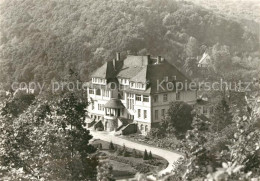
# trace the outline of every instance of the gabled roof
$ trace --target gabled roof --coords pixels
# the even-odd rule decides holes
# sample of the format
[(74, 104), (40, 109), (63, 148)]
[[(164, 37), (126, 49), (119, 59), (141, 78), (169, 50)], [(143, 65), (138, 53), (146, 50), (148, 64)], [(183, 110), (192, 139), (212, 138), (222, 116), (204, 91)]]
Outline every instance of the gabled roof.
[(209, 62), (211, 59), (212, 58), (208, 55), (210, 54), (204, 53), (202, 57), (199, 62), (199, 64), (202, 64), (207, 65), (211, 62)]
[[(168, 82), (172, 82), (176, 88), (176, 82), (180, 82), (185, 83), (185, 82), (189, 83), (192, 81), (187, 77), (179, 70), (173, 65), (169, 63), (166, 61), (164, 61), (164, 62), (160, 64), (156, 64), (148, 65), (148, 67), (147, 78), (151, 87), (151, 91), (152, 93), (167, 92), (167, 82), (165, 81), (162, 83), (166, 76), (167, 78), (168, 76)], [(165, 90), (161, 89), (157, 90), (158, 86), (158, 82)]]
[(92, 77), (103, 78), (105, 79), (114, 78), (118, 72), (121, 68), (122, 65), (122, 61), (109, 61), (107, 62), (95, 71), (92, 75)]
[(125, 108), (122, 102), (120, 101), (122, 100), (116, 99), (112, 99), (108, 101), (104, 106), (106, 108), (112, 108), (116, 109)]
[(104, 80), (107, 76), (107, 66), (108, 62), (106, 62), (106, 63), (96, 70), (92, 75), (92, 77), (104, 78)]
[(141, 71), (138, 72), (135, 76), (130, 79), (130, 81), (142, 83), (146, 83), (147, 81), (147, 66), (146, 66), (142, 68)]

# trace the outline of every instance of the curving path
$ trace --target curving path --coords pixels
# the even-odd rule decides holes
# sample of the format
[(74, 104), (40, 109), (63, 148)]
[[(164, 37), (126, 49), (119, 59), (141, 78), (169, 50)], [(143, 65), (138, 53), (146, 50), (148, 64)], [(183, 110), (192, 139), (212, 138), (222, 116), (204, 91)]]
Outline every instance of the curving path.
[(93, 137), (93, 139), (100, 139), (104, 141), (110, 142), (111, 141), (116, 144), (123, 146), (124, 145), (129, 148), (133, 149), (134, 148), (137, 150), (144, 151), (145, 149), (149, 152), (150, 151), (155, 155), (159, 156), (163, 158), (168, 161), (168, 165), (167, 168), (164, 169), (159, 172), (159, 176), (169, 173), (173, 170), (173, 163), (177, 161), (179, 158), (183, 157), (182, 155), (169, 151), (154, 147), (140, 144), (140, 143), (133, 142), (108, 133), (109, 132), (101, 132), (90, 130), (90, 132)]

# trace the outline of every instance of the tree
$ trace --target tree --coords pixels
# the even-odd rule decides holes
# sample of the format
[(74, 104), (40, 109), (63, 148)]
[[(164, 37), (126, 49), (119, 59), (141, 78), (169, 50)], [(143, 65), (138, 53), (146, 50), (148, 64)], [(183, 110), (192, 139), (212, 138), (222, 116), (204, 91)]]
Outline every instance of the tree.
[(148, 154), (146, 149), (145, 149), (143, 157), (143, 160), (148, 160), (149, 158)]
[(73, 179), (83, 179), (77, 177), (79, 176), (84, 177), (88, 177), (91, 172), (85, 172), (84, 167), (80, 171), (79, 169), (75, 170), (75, 162), (73, 162), (74, 157), (79, 156), (82, 161), (82, 166), (86, 166), (87, 166), (84, 161), (87, 157), (89, 153), (94, 153), (95, 151), (94, 147), (88, 144), (92, 137), (89, 132), (85, 127), (85, 121), (84, 123), (86, 113), (85, 109), (87, 106), (87, 102), (82, 99), (78, 98), (74, 93), (70, 92), (69, 93), (65, 93), (61, 99), (58, 99), (57, 108), (57, 115), (62, 119), (60, 127), (66, 132), (66, 142), (68, 147), (71, 152), (70, 157), (70, 161), (67, 166), (70, 170)]
[(136, 158), (138, 157), (136, 149), (133, 149), (132, 152), (132, 156)]
[(21, 92), (21, 93), (18, 94), (12, 97), (6, 102), (4, 107), (2, 108), (1, 113), (4, 117), (4, 115), (9, 115), (13, 117), (17, 117), (25, 110), (26, 110), (35, 99), (35, 95), (31, 94), (29, 94)]
[(226, 100), (224, 99), (226, 98), (222, 98), (217, 104), (214, 109), (214, 111), (212, 129), (217, 132), (221, 131), (224, 128), (228, 125), (231, 124), (232, 120), (232, 115), (230, 111), (229, 105), (228, 105)]
[(151, 129), (147, 135), (148, 139), (149, 137), (153, 138), (157, 138), (156, 139), (164, 137), (165, 133), (165, 130), (161, 129), (161, 127), (159, 128), (151, 128)]
[(102, 144), (101, 142), (98, 146), (98, 149), (101, 150), (102, 150)]
[(153, 159), (153, 156), (151, 151), (150, 150), (148, 157), (149, 159)]
[(128, 156), (128, 154), (127, 150), (123, 150), (123, 156), (126, 157)]
[[(65, 116), (60, 114), (56, 115), (58, 105), (55, 101), (50, 103), (41, 100), (37, 100), (15, 119), (8, 114), (3, 116), (1, 120), (0, 137), (1, 141), (0, 146), (2, 148), (0, 152), (0, 166), (0, 172), (4, 173), (4, 177), (8, 180), (15, 180), (23, 178), (27, 178), (31, 180), (39, 180), (43, 179), (48, 180), (82, 180), (91, 179), (96, 176), (96, 167), (98, 163), (97, 159), (92, 157), (92, 154), (94, 154), (95, 150), (92, 146), (88, 144), (91, 137), (88, 131), (84, 129), (77, 124), (77, 129), (68, 130), (62, 126), (64, 124)], [(73, 148), (72, 150), (72, 139), (73, 141)], [(19, 172), (22, 174), (17, 174)]]
[(186, 45), (185, 50), (187, 57), (196, 57), (198, 55), (199, 51), (199, 47), (197, 39), (193, 37), (190, 37), (187, 44)]
[(114, 150), (115, 148), (113, 142), (111, 141), (109, 145), (109, 150)]
[(193, 119), (192, 110), (193, 110), (191, 106), (181, 101), (175, 101), (177, 102), (172, 102), (168, 111), (166, 119), (167, 126), (172, 127), (170, 128), (175, 128), (176, 133), (178, 134), (182, 134), (186, 132), (187, 130), (191, 128), (191, 124)]
[(97, 173), (98, 171), (97, 177), (97, 181), (113, 181), (116, 179), (113, 179), (113, 175), (112, 174), (113, 168), (110, 164), (106, 162), (102, 162), (97, 168)]
[(126, 149), (125, 144), (123, 144), (123, 146), (122, 150), (125, 151)]
[(189, 76), (197, 76), (198, 73), (197, 60), (198, 59), (189, 57), (185, 59), (185, 62), (183, 66), (184, 69)]

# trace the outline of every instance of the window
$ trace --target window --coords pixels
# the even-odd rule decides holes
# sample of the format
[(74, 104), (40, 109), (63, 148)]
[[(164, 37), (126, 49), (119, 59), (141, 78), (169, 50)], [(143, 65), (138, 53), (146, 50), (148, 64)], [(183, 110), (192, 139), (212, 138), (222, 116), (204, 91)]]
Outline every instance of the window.
[(98, 104), (98, 109), (99, 111), (103, 111), (104, 109), (104, 108), (102, 104)]
[(168, 101), (168, 94), (164, 94), (163, 97), (163, 101), (166, 102)]
[(180, 100), (180, 92), (176, 92), (176, 100)]
[(89, 89), (89, 94), (94, 94), (94, 89)]
[(168, 82), (168, 76), (165, 76), (164, 78), (165, 82)]
[(128, 114), (127, 115), (128, 119), (132, 119), (133, 120), (134, 119), (134, 115)]
[(128, 94), (127, 95), (127, 108), (132, 109), (133, 111), (134, 107), (134, 94), (130, 94), (132, 93)]
[(136, 95), (136, 101), (142, 101), (141, 95)]
[(148, 125), (146, 125), (145, 128), (145, 132), (149, 131), (148, 130)]
[(203, 114), (207, 114), (207, 107), (203, 106)]
[(155, 110), (155, 120), (158, 120), (158, 110)]
[(105, 97), (109, 97), (109, 91), (108, 90), (104, 90), (103, 95)]
[(141, 83), (137, 83), (136, 86), (137, 84), (136, 88), (140, 89), (144, 88), (144, 85)]
[(141, 118), (141, 111), (142, 110), (138, 109), (138, 118)]
[(153, 99), (155, 104), (156, 103), (158, 102), (158, 95), (154, 95)]
[(161, 112), (161, 116), (164, 117), (165, 115), (165, 109), (162, 109)]
[(141, 130), (145, 129), (143, 128), (143, 124), (141, 124), (140, 129)]
[(143, 96), (143, 102), (149, 102), (149, 96)]
[(147, 110), (144, 110), (144, 119), (147, 119)]
[(96, 90), (96, 95), (101, 95), (101, 90), (99, 89)]

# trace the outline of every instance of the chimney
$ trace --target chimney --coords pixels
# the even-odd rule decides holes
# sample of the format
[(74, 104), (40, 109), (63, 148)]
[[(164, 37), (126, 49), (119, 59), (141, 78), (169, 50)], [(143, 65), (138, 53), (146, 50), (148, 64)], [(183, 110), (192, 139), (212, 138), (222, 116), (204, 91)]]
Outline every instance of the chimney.
[(115, 71), (116, 69), (116, 59), (113, 59), (113, 67)]
[(159, 64), (161, 61), (161, 56), (159, 56), (158, 55), (156, 64)]
[(120, 52), (117, 52), (116, 55), (116, 61), (120, 61)]
[(147, 58), (148, 64), (151, 64), (151, 59), (150, 55), (147, 55)]

